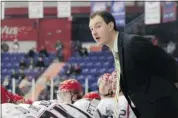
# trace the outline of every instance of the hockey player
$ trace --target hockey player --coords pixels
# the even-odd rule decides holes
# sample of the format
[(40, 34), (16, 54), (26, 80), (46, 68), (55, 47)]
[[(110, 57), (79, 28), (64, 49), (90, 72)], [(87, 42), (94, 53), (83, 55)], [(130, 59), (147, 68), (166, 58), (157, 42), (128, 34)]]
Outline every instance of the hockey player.
[(101, 98), (98, 92), (90, 92), (86, 94), (85, 94), (82, 99), (79, 100), (74, 103), (74, 107), (75, 106), (86, 112), (92, 117), (93, 117), (94, 113), (95, 112)]
[(57, 92), (57, 97), (59, 102), (62, 102), (73, 103), (78, 100), (82, 98), (83, 92), (81, 84), (75, 79), (70, 79), (66, 80), (59, 85), (59, 90)]
[[(31, 105), (23, 104), (18, 105), (18, 107), (14, 105), (11, 105), (10, 109), (7, 111), (8, 110), (3, 110), (3, 118), (8, 118), (15, 115), (19, 117), (28, 118), (30, 117), (35, 118), (51, 118), (49, 117), (58, 118), (91, 118), (88, 114), (76, 107), (71, 104), (77, 100), (82, 97), (82, 90), (81, 85), (77, 80), (73, 79), (68, 79), (61, 83), (59, 87), (58, 96), (59, 100), (53, 100), (45, 101), (47, 100), (33, 102), (33, 104)], [(21, 112), (18, 111), (20, 110)]]
[(113, 96), (112, 85), (112, 78), (110, 74), (111, 73), (106, 73), (101, 76), (99, 78), (97, 83), (99, 88), (99, 93), (101, 97), (101, 99), (104, 98), (112, 97)]
[(83, 111), (77, 107), (73, 105), (72, 104), (78, 100), (82, 98), (83, 93), (82, 86), (77, 80), (73, 79), (70, 79), (65, 81), (60, 84), (59, 89), (57, 93), (58, 101), (58, 103), (61, 102), (64, 104), (60, 104), (62, 108), (63, 107), (67, 112), (69, 112), (70, 115), (76, 118), (91, 118), (89, 114), (87, 112)]
[(25, 100), (23, 97), (16, 94), (14, 94), (8, 91), (1, 85), (1, 103), (15, 103), (16, 104), (21, 103), (32, 104), (32, 101), (30, 100)]
[(96, 112), (94, 114), (94, 118), (113, 118), (114, 112), (114, 94), (112, 88), (112, 77), (110, 73), (105, 73), (105, 74), (101, 76), (98, 80), (98, 82), (99, 92), (102, 98), (99, 104), (98, 104)]

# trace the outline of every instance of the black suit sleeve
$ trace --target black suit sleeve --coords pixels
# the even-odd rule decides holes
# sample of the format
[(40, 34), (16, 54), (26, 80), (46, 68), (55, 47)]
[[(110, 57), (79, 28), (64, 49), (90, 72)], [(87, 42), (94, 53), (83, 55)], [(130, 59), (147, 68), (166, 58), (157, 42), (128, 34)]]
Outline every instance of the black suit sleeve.
[(139, 66), (147, 71), (152, 75), (158, 76), (168, 80), (172, 82), (178, 81), (178, 71), (176, 63), (176, 60), (174, 59), (163, 50), (160, 48), (156, 46), (153, 46), (151, 42), (140, 36), (134, 36), (132, 40), (131, 41), (129, 48), (130, 48), (130, 53), (135, 64)]

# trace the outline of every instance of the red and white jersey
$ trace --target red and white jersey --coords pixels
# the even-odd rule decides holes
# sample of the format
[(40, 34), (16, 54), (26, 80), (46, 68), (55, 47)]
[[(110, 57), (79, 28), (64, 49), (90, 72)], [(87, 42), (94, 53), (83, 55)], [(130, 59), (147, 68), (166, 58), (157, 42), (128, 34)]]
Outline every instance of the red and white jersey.
[(120, 95), (119, 98), (119, 118), (136, 118), (135, 114), (134, 113), (130, 107), (124, 95)]
[[(73, 118), (71, 117), (76, 118), (91, 118), (91, 116), (87, 113), (83, 111), (75, 106), (71, 104), (65, 103), (60, 103), (56, 100), (51, 100), (53, 101), (39, 101), (34, 103), (35, 105), (40, 106), (42, 105), (43, 109), (45, 105), (43, 104), (47, 104), (48, 110), (52, 108), (50, 107), (54, 105), (48, 105), (50, 104), (54, 104), (56, 109), (58, 108), (58, 114), (62, 114), (61, 113), (67, 118)], [(64, 117), (60, 117), (58, 118), (62, 118)]]
[(87, 113), (72, 105), (73, 104), (58, 103), (58, 102), (54, 100), (52, 101), (37, 101), (32, 104), (33, 105), (25, 104), (21, 104), (15, 105), (17, 104), (12, 104), (8, 103), (2, 104), (2, 114), (3, 118), (23, 118), (91, 118), (91, 116)]
[(114, 113), (114, 103), (115, 105), (114, 98), (112, 97), (108, 98), (105, 98), (101, 99), (99, 105), (98, 103), (97, 109), (94, 115), (94, 118), (115, 118), (113, 117)]
[(2, 118), (39, 118), (41, 116), (41, 112), (42, 114), (45, 110), (45, 109), (35, 106), (28, 104), (20, 104), (16, 105), (18, 104), (9, 103), (5, 103), (3, 104), (2, 105)]
[[(94, 115), (95, 118), (101, 118), (103, 117), (106, 118), (104, 117), (109, 118), (114, 118), (114, 109), (115, 99), (113, 98), (105, 98), (101, 100)], [(129, 105), (124, 95), (121, 95), (119, 98), (119, 105), (118, 109), (119, 107), (118, 111), (119, 113), (117, 114), (119, 114), (118, 118), (136, 118), (136, 117)]]
[(40, 117), (38, 118), (51, 118), (49, 117), (56, 118), (69, 118), (67, 117), (72, 118), (76, 118), (71, 115), (70, 114), (64, 107), (63, 104), (60, 104), (56, 101), (58, 100), (52, 100), (50, 101), (37, 101), (32, 104), (35, 106), (37, 106), (41, 108), (45, 109), (45, 111), (41, 113)]
[(92, 118), (93, 116), (100, 101), (96, 99), (91, 100), (83, 98), (84, 99), (81, 99), (75, 102), (73, 105), (77, 107), (85, 112), (87, 112)]

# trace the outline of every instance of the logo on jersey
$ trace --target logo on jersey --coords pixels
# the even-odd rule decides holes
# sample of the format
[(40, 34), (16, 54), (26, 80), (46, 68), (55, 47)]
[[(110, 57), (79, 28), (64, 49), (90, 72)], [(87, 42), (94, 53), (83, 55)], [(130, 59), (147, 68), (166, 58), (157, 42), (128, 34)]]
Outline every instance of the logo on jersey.
[(106, 107), (106, 114), (107, 118), (114, 118), (113, 115), (114, 113), (110, 107)]
[(16, 107), (15, 108), (20, 111), (24, 114), (30, 113), (28, 110), (20, 106)]
[(36, 106), (32, 105), (31, 105), (28, 107), (34, 110), (34, 111), (39, 112), (39, 110), (42, 108), (37, 108)]
[(40, 101), (42, 102), (38, 105), (44, 105), (42, 106), (48, 107), (52, 104), (51, 103), (50, 101)]

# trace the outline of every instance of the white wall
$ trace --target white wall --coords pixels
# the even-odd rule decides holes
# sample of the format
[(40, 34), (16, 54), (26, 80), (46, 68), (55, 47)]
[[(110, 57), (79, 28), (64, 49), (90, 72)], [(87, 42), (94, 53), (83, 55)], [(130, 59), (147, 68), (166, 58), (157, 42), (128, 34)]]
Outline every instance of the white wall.
[[(28, 52), (32, 47), (36, 47), (36, 41), (19, 41), (20, 47), (20, 52)], [(12, 52), (13, 52), (12, 47), (13, 41), (5, 41), (9, 46), (9, 51)]]
[[(28, 52), (31, 48), (36, 47), (37, 43), (36, 45), (36, 41), (19, 41), (20, 47), (20, 52)], [(84, 47), (88, 49), (88, 51), (90, 51), (90, 47), (93, 46), (100, 46), (96, 43), (82, 43), (82, 47)], [(13, 41), (5, 41), (9, 46), (9, 51), (12, 52), (12, 45)]]
[[(5, 2), (5, 8), (16, 8), (23, 7), (21, 8), (25, 7), (28, 7), (28, 2), (26, 1), (27, 2), (22, 1), (24, 2)], [(44, 7), (56, 7), (57, 6), (57, 2), (56, 1), (52, 1), (50, 2), (43, 2)], [(72, 6), (89, 6), (90, 4), (90, 2), (72, 2)]]
[(93, 46), (100, 46), (96, 43), (82, 43), (82, 47), (84, 47), (88, 49), (88, 51), (90, 51), (90, 47)]
[[(18, 1), (20, 2), (5, 2), (5, 8), (18, 8), (23, 7), (21, 8), (25, 7), (28, 7), (28, 2), (26, 1), (27, 2), (21, 1), (23, 2)], [(73, 7), (84, 6), (90, 6), (90, 2), (73, 2), (71, 3)], [(53, 1), (49, 2), (44, 2), (44, 7), (56, 7), (57, 3), (56, 1)], [(136, 4), (132, 1), (128, 2), (126, 2), (124, 3), (128, 6), (132, 6)], [(110, 6), (111, 2), (107, 2), (107, 5)]]

